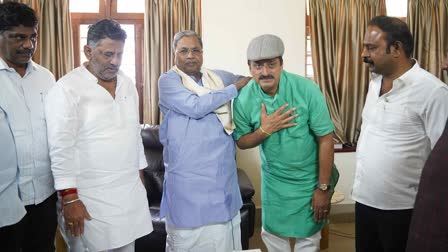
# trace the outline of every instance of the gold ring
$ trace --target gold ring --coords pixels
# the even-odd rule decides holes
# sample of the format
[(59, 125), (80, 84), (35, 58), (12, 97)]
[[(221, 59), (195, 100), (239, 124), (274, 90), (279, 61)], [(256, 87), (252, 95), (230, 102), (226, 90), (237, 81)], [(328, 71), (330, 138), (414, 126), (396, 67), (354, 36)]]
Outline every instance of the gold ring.
[(323, 210), (324, 213), (327, 213), (329, 211), (327, 210)]
[(73, 222), (67, 222), (67, 225), (72, 226), (73, 224)]

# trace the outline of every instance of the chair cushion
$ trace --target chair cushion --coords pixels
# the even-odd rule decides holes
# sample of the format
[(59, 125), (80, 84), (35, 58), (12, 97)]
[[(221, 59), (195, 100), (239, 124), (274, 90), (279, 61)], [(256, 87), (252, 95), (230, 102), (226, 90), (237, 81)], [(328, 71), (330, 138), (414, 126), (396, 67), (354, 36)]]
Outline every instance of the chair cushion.
[(248, 200), (251, 200), (253, 196), (255, 193), (255, 191), (251, 182), (248, 176), (245, 171), (239, 168), (237, 169), (238, 181), (239, 185), (242, 199), (243, 201), (244, 202)]
[(141, 135), (143, 140), (143, 144), (145, 149), (150, 148), (148, 149), (159, 150), (163, 150), (163, 146), (160, 142), (159, 137), (159, 125), (153, 125), (144, 124), (142, 127)]

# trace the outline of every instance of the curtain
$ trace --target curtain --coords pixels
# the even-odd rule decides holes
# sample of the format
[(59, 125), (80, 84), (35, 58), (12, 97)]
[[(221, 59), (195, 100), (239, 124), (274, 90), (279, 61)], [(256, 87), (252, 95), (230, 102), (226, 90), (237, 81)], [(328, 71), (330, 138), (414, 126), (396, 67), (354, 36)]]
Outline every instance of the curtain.
[(58, 79), (74, 68), (73, 38), (72, 37), (72, 27), (69, 9), (69, 1), (63, 0), (39, 0), (39, 10), (40, 15), (39, 20), (39, 41), (38, 45), (40, 52), (40, 64), (50, 70), (54, 74), (56, 79)]
[(143, 92), (144, 98), (143, 119), (144, 123), (155, 124), (159, 124), (162, 116), (159, 111), (158, 104), (158, 79), (160, 75), (170, 69), (174, 61), (174, 53), (172, 49), (172, 41), (175, 33), (184, 30), (192, 30), (201, 35), (201, 0), (149, 0), (145, 2), (145, 16), (144, 47), (144, 84)]
[(411, 31), (414, 37), (414, 52), (413, 56), (417, 59), (421, 67), (432, 73), (446, 83), (448, 83), (448, 74), (441, 71), (441, 65), (443, 57), (448, 57), (448, 0), (408, 0), (408, 13), (407, 20)]
[(323, 0), (313, 0), (309, 2), (310, 16), (310, 26), (312, 58), (315, 79), (325, 96), (331, 117), (335, 126), (335, 138), (342, 143), (356, 144), (359, 134), (361, 123), (361, 115), (367, 92), (370, 74), (367, 68), (362, 61), (361, 55), (363, 47), (362, 42), (368, 23), (373, 17), (385, 14), (385, 0), (349, 0), (345, 1)]
[(56, 79), (60, 78), (74, 67), (73, 58), (73, 48), (72, 29), (69, 8), (69, 2), (65, 0), (8, 0), (11, 2), (18, 2), (26, 4), (35, 10), (38, 17), (39, 24), (38, 27), (38, 39), (36, 51), (33, 57), (33, 60), (46, 68), (54, 74)]

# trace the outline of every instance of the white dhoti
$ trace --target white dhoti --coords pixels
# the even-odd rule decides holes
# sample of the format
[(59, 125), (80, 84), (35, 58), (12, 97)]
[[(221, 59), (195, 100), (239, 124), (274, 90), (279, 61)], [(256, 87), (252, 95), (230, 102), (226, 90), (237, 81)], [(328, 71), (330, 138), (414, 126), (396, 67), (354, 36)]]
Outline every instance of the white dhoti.
[(235, 250), (242, 250), (241, 241), (241, 234), (240, 227), (241, 219), (239, 211), (238, 214), (230, 221), (224, 223), (212, 224), (191, 229), (185, 228), (177, 228), (166, 225), (167, 234), (166, 252), (208, 252), (212, 251), (217, 252), (227, 252)]

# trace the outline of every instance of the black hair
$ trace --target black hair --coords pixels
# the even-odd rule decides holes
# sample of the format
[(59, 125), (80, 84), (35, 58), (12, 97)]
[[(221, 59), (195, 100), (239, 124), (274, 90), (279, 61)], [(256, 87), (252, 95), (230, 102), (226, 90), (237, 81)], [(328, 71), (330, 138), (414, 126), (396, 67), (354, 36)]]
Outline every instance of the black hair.
[(400, 41), (403, 46), (403, 48), (407, 57), (410, 58), (412, 54), (414, 46), (413, 37), (406, 23), (398, 18), (385, 16), (376, 16), (369, 22), (368, 26), (376, 26), (382, 30), (386, 34), (386, 38), (387, 46), (386, 52), (390, 54), (390, 46), (397, 46), (396, 43)]
[(119, 40), (124, 42), (127, 37), (126, 33), (121, 27), (119, 23), (113, 20), (109, 19), (102, 19), (94, 24), (89, 26), (87, 37), (87, 44), (90, 46), (95, 47), (100, 40), (107, 38), (114, 40)]
[(28, 6), (24, 4), (15, 2), (0, 3), (0, 33), (9, 30), (13, 27), (22, 25), (26, 27), (36, 27), (38, 24), (38, 20), (36, 14), (34, 10)]

